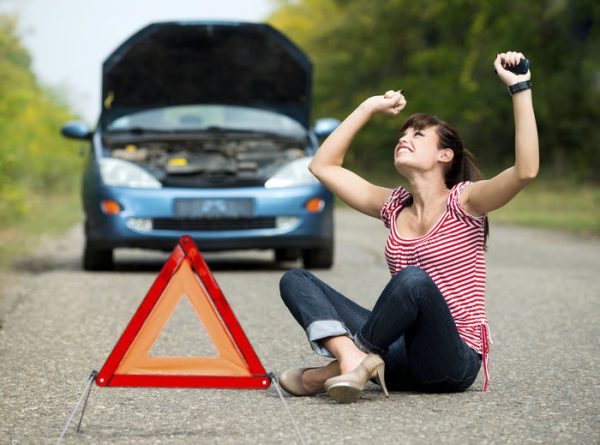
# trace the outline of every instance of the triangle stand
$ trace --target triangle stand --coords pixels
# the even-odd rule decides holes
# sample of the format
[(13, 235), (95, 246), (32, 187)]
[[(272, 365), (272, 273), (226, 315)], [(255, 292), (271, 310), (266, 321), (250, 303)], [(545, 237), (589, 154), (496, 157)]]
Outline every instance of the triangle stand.
[[(95, 379), (97, 386), (182, 387), (229, 388), (265, 389), (270, 386), (270, 379), (198, 249), (189, 236), (183, 236), (175, 248)], [(217, 352), (217, 356), (204, 357), (174, 356), (153, 356), (150, 351), (181, 298), (188, 299), (211, 339)]]

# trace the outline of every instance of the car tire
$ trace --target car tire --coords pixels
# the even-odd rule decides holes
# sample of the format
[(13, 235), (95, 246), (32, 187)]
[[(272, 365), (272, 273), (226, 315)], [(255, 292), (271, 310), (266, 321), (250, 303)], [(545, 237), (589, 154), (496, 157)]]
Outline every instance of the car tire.
[(113, 255), (113, 249), (102, 249), (95, 247), (88, 242), (87, 241), (84, 248), (82, 264), (85, 271), (102, 271), (113, 270), (114, 266)]
[(332, 267), (334, 254), (333, 241), (327, 247), (310, 249), (306, 249), (302, 251), (303, 264), (306, 269), (328, 269)]
[(275, 261), (278, 262), (295, 261), (300, 257), (300, 252), (298, 249), (288, 248), (279, 248), (275, 250)]

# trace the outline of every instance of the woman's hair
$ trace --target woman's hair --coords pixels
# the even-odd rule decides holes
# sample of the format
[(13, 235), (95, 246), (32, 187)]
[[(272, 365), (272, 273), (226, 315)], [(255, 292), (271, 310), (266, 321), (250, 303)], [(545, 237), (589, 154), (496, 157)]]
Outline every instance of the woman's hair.
[[(435, 116), (419, 113), (409, 117), (403, 125), (401, 131), (402, 135), (407, 129), (422, 130), (432, 127), (436, 127), (436, 131), (439, 138), (439, 149), (449, 148), (453, 151), (454, 155), (450, 165), (444, 170), (444, 178), (446, 186), (450, 189), (457, 184), (464, 181), (470, 181), (474, 182), (481, 179), (481, 174), (475, 163), (475, 158), (473, 154), (464, 147), (462, 139), (454, 129), (449, 124)], [(485, 222), (485, 226), (484, 249), (486, 244), (489, 233), (489, 226), (487, 216)], [(412, 205), (412, 196), (410, 201), (405, 205)]]

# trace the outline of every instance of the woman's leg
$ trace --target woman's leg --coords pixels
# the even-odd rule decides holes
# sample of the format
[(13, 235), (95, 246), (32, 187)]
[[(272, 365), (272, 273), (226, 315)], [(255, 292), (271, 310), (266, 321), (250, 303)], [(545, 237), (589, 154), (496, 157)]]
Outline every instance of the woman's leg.
[(335, 355), (323, 345), (323, 340), (330, 337), (345, 336), (350, 339), (366, 321), (371, 312), (355, 303), (323, 282), (308, 271), (300, 269), (293, 269), (282, 276), (280, 283), (280, 291), (282, 299), (294, 317), (305, 331), (313, 349), (320, 355), (331, 357)]
[(309, 272), (301, 269), (294, 269), (284, 274), (280, 282), (280, 292), (284, 302), (294, 317), (304, 329), (313, 348), (318, 354), (329, 357), (335, 357), (338, 361), (339, 367), (326, 367), (311, 369), (304, 372), (302, 378), (304, 386), (308, 389), (317, 389), (324, 381), (333, 376), (354, 369), (364, 358), (366, 354), (357, 348), (353, 341), (352, 337), (368, 318), (370, 311), (353, 302), (326, 284)]
[(355, 335), (355, 341), (361, 349), (382, 355), (386, 362), (386, 381), (391, 389), (419, 389), (437, 391), (448, 391), (465, 389), (475, 380), (480, 365), (479, 356), (462, 341), (444, 298), (431, 278), (421, 269), (414, 267), (407, 267), (392, 278), (382, 293), (367, 321)]
[[(325, 284), (307, 271), (296, 269), (285, 274), (280, 285), (282, 298), (296, 319), (305, 330), (314, 350), (321, 355), (334, 357), (345, 364), (341, 369), (342, 374), (353, 369), (364, 355), (348, 337), (352, 334), (362, 351), (374, 352), (383, 356), (386, 363), (386, 381), (390, 389), (448, 391), (465, 389), (475, 380), (480, 364), (479, 356), (461, 340), (446, 303), (434, 282), (423, 270), (415, 267), (408, 267), (392, 278), (382, 293), (372, 312), (361, 307)], [(306, 371), (306, 381), (321, 384), (326, 375), (324, 369)]]

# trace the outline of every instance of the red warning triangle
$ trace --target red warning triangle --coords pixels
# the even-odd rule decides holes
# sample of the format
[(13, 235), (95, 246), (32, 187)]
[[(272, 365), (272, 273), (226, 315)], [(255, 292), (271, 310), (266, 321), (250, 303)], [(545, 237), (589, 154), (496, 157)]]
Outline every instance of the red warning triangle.
[[(200, 253), (190, 237), (184, 235), (172, 253), (96, 378), (97, 386), (187, 387), (235, 388), (269, 388), (270, 380), (229, 305)], [(188, 300), (209, 336), (217, 352), (216, 356), (159, 356), (149, 353), (178, 304), (183, 298)]]

